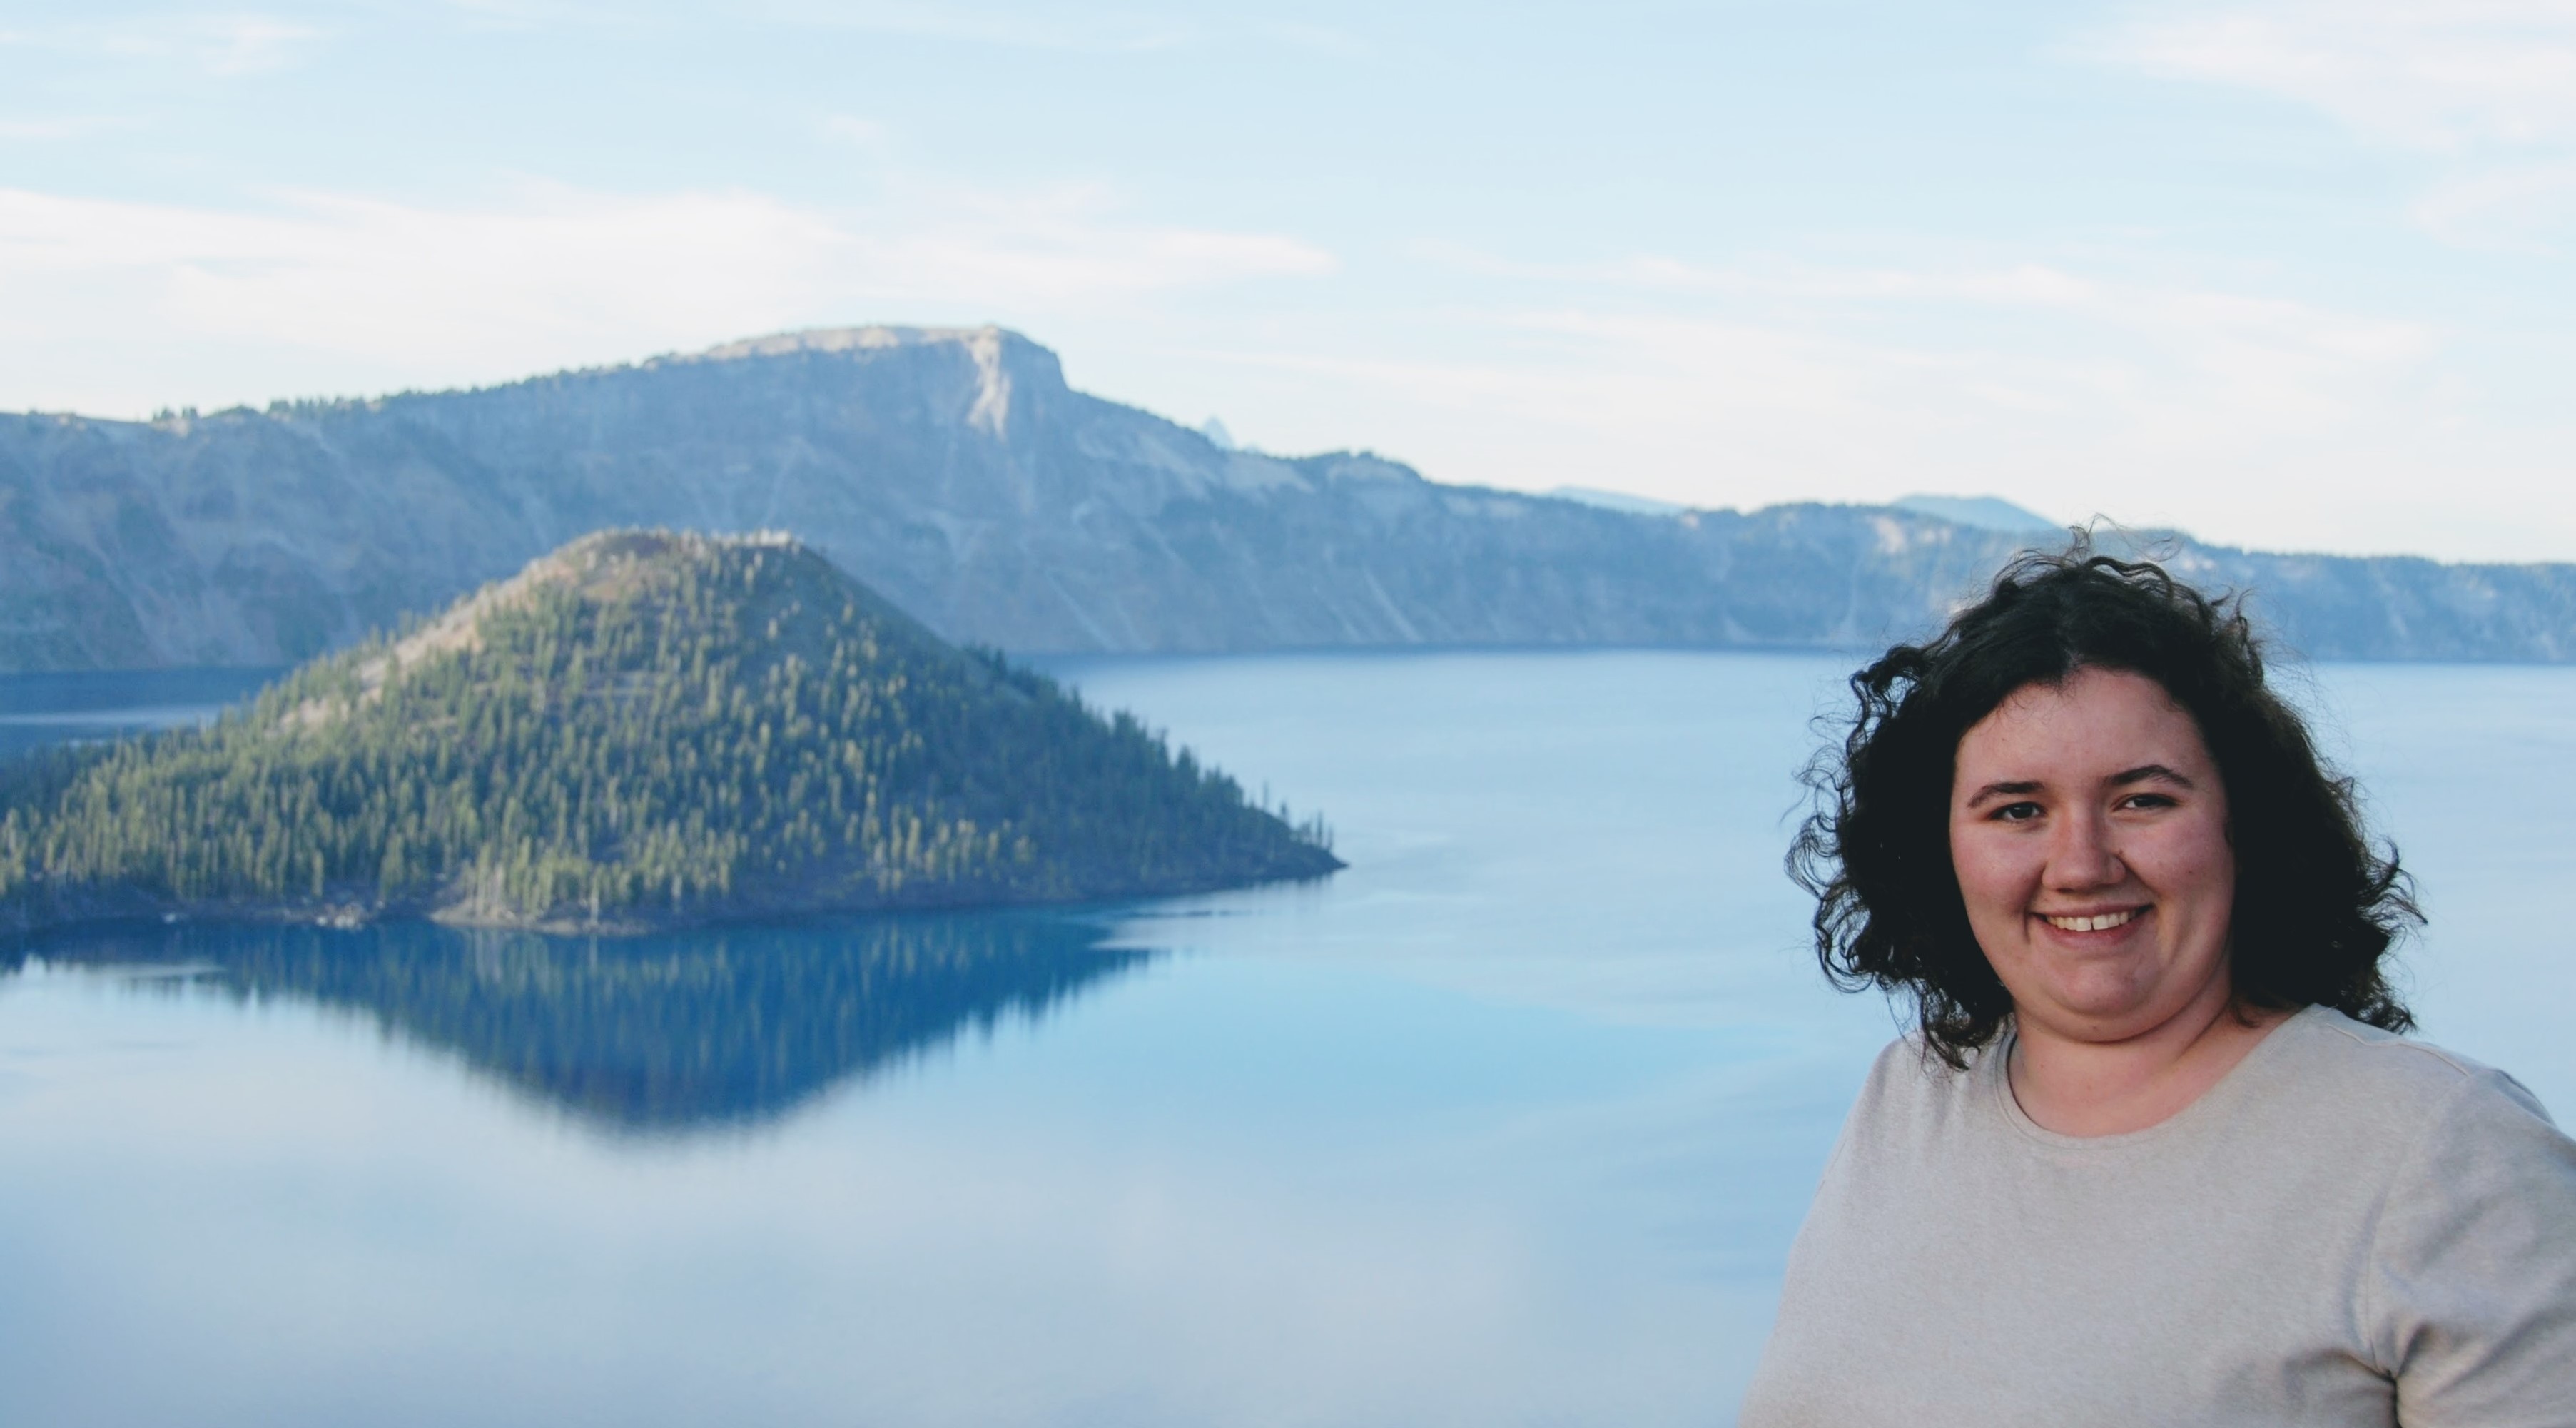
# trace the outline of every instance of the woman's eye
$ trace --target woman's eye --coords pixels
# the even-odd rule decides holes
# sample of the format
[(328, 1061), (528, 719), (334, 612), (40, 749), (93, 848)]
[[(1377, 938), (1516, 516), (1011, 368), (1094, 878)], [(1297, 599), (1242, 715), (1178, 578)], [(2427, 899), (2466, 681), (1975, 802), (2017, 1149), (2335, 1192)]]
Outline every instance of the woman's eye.
[(1995, 809), (1992, 815), (1997, 821), (2012, 822), (2028, 821), (2039, 816), (2042, 811), (2037, 803), (2024, 801), (2005, 805)]
[(2146, 810), (2158, 810), (2177, 806), (2176, 800), (2167, 795), (2155, 793), (2138, 793), (2122, 801), (2122, 807)]

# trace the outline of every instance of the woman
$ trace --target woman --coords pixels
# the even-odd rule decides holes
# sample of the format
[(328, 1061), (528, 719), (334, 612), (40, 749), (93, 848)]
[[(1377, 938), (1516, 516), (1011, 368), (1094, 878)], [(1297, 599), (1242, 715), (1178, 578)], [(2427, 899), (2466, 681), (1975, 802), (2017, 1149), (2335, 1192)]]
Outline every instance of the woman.
[(1929, 645), (1898, 648), (1852, 680), (1860, 711), (1838, 759), (1819, 764), (1821, 803), (1790, 859), (1818, 900), (1817, 947), (1830, 977), (1909, 996), (1920, 1026), (1881, 1055), (1847, 1123), (1790, 1260), (1779, 1320), (1739, 1420), (1747, 1428), (1824, 1425), (2576, 1424), (2576, 1148), (2507, 1076), (2398, 1035), (2412, 1024), (2382, 967), (2391, 939), (2416, 917), (2394, 857), (2377, 859), (2359, 833), (2350, 787), (2323, 770), (2298, 717), (2268, 689), (2246, 620), (2148, 566), (2077, 553), (2022, 559)]

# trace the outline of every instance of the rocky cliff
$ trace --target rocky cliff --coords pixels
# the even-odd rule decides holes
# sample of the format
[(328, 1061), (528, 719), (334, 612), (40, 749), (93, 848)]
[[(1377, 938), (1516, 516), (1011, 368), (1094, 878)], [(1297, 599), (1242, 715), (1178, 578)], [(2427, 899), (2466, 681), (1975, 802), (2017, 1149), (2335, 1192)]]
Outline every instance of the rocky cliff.
[[(0, 417), (0, 669), (286, 663), (445, 602), (588, 530), (632, 525), (792, 531), (946, 636), (1022, 651), (1212, 651), (1314, 646), (1604, 644), (1738, 646), (1862, 645), (1927, 626), (2027, 538), (1911, 510), (1818, 505), (1672, 515), (1429, 482), (1405, 466), (1362, 453), (1288, 459), (1221, 447), (1197, 431), (1068, 388), (1054, 354), (1008, 331), (866, 328), (779, 336), (625, 367), (560, 374), (489, 389), (185, 415), (145, 424), (38, 415)], [(2176, 562), (2199, 578), (2248, 587), (2288, 641), (2316, 657), (2519, 660), (2576, 658), (2576, 566), (2447, 566), (2419, 560), (2276, 556), (2179, 543)]]

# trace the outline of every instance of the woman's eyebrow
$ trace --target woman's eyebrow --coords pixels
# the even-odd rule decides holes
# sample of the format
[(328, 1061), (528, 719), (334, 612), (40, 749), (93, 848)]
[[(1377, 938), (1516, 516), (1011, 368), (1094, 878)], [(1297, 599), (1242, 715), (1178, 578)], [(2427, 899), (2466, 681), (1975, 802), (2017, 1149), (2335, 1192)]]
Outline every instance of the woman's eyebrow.
[(2166, 765), (2158, 763), (2149, 763), (2126, 770), (2114, 776), (2110, 781), (2112, 786), (2123, 786), (2150, 780), (2169, 782), (2187, 789), (2196, 787), (2192, 780)]
[(1993, 796), (2022, 796), (2042, 791), (2045, 785), (2039, 780), (2020, 780), (1991, 782), (1980, 787), (1967, 801), (1967, 806), (1973, 807)]

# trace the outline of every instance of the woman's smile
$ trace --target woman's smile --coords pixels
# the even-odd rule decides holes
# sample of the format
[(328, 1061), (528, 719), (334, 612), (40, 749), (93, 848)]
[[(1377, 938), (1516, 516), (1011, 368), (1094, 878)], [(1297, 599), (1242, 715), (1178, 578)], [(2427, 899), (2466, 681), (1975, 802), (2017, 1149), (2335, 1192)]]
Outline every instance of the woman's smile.
[(2087, 914), (2065, 914), (2049, 913), (2035, 914), (2060, 931), (2074, 933), (2100, 933), (2126, 926), (2139, 916), (2144, 909), (2128, 908), (2115, 911)]

